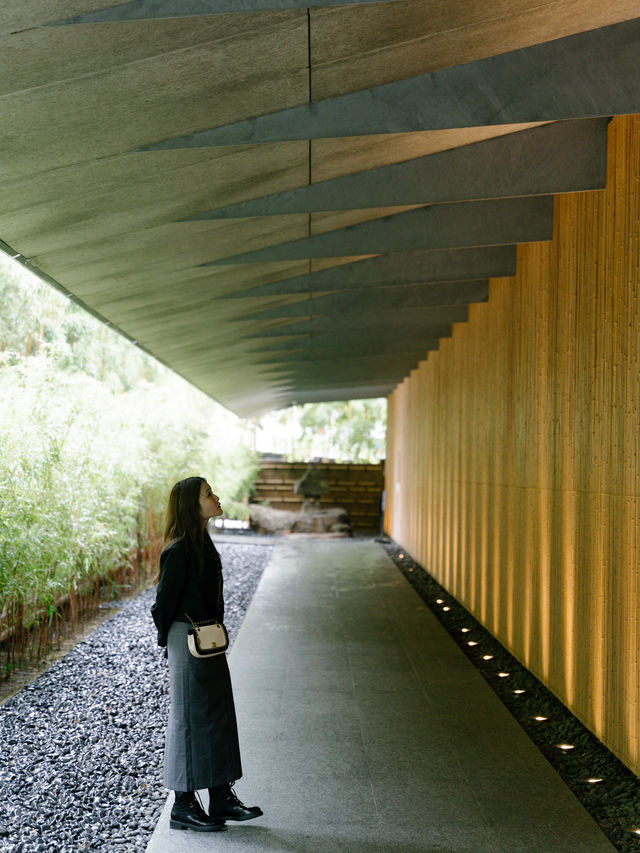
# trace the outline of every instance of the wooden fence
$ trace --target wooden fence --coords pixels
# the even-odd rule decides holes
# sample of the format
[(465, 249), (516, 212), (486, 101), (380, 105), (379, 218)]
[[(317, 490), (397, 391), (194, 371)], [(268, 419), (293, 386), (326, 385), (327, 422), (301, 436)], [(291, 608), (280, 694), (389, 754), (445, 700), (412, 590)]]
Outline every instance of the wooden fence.
[[(321, 498), (320, 507), (340, 506), (348, 512), (353, 527), (358, 530), (379, 531), (381, 523), (381, 502), (383, 486), (383, 464), (329, 463), (317, 463), (319, 475), (330, 484), (331, 492)], [(270, 461), (266, 460), (261, 463), (261, 469), (256, 486), (256, 495), (252, 500), (259, 503), (267, 501), (272, 508), (299, 511), (303, 496), (293, 493), (294, 482), (301, 478), (308, 467), (308, 463)]]

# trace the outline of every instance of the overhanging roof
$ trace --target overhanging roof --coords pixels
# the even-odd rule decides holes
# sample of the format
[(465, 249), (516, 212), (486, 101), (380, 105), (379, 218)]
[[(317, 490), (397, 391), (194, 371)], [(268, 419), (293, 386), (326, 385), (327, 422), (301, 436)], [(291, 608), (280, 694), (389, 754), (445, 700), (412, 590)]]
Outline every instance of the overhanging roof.
[(466, 316), (468, 303), (486, 300), (488, 278), (514, 274), (516, 244), (551, 239), (552, 194), (604, 187), (607, 119), (610, 115), (640, 112), (640, 23), (637, 0), (604, 4), (577, 0), (518, 0), (489, 4), (482, 0), (355, 2), (276, 0), (142, 0), (109, 4), (96, 0), (5, 0), (0, 7), (0, 190), (0, 239), (4, 247), (226, 406), (244, 416), (295, 402), (385, 395)]

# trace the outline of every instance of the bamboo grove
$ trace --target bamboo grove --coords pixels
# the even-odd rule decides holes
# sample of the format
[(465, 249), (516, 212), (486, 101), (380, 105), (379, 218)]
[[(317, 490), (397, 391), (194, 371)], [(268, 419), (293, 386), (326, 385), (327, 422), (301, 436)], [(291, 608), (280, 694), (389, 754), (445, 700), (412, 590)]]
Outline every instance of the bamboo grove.
[(241, 421), (45, 284), (4, 258), (0, 258), (0, 581), (0, 650), (4, 675), (11, 670), (17, 659), (41, 654), (57, 639), (61, 617), (73, 622), (95, 608), (101, 596), (117, 593), (123, 583), (135, 584), (153, 572), (164, 504), (170, 484), (185, 475), (205, 473), (215, 485), (230, 516), (251, 487), (257, 468), (254, 454), (247, 449)]

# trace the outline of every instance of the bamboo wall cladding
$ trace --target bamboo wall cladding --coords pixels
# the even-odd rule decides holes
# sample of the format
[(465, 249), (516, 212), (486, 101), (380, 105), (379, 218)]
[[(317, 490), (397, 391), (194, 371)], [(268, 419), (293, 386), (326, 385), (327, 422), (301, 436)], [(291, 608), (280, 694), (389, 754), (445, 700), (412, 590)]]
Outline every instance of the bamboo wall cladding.
[(455, 325), (453, 333), (389, 397), (386, 531), (419, 561), (635, 772), (640, 774), (640, 744), (638, 550), (640, 519), (640, 234), (640, 115), (612, 119), (609, 128), (606, 190), (556, 196), (553, 241), (519, 246), (516, 277), (491, 281), (489, 303), (471, 306), (468, 323)]

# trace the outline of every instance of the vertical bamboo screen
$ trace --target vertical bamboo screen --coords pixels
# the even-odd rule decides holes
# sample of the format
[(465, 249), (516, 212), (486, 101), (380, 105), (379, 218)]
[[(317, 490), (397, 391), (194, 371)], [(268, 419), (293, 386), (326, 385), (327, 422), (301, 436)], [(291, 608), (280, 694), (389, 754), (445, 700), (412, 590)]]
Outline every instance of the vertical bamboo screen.
[(640, 517), (640, 281), (639, 258), (640, 198), (640, 115), (616, 118), (609, 124), (607, 190), (556, 196), (553, 241), (519, 246), (516, 277), (491, 280), (489, 303), (471, 306), (468, 323), (455, 325), (453, 332), (389, 397), (386, 529), (537, 676), (636, 773), (640, 772), (638, 541)]

